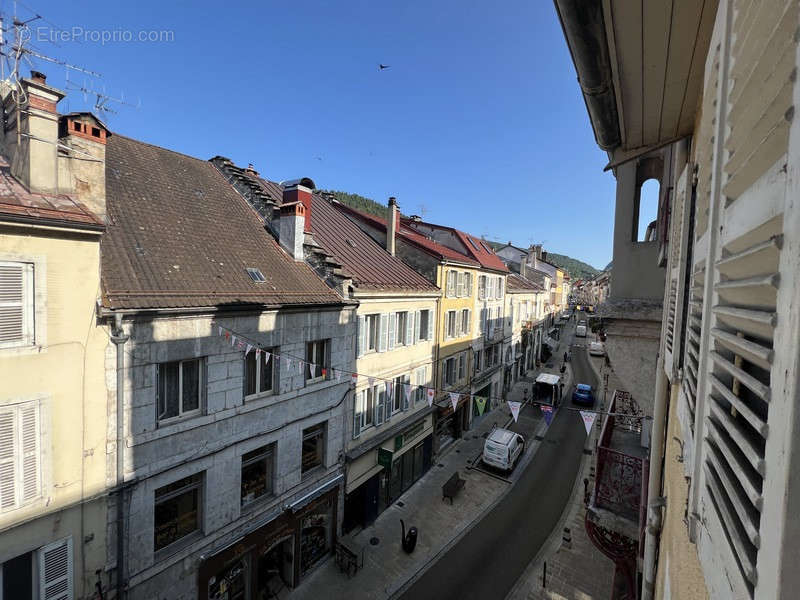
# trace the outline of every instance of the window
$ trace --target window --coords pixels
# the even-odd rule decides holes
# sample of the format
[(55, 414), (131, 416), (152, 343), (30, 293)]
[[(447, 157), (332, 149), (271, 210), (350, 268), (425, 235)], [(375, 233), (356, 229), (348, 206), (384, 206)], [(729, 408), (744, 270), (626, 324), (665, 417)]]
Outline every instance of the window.
[(158, 383), (157, 420), (161, 421), (174, 418), (191, 416), (200, 412), (203, 374), (203, 359), (193, 359), (159, 364), (157, 377)]
[(458, 380), (460, 381), (464, 379), (466, 375), (466, 353), (461, 353), (458, 358)]
[(20, 346), (29, 346), (34, 344), (34, 267), (32, 263), (12, 262), (0, 262), (0, 348)]
[(497, 297), (498, 299), (502, 299), (504, 294), (504, 281), (502, 277), (498, 277), (497, 280), (497, 290), (498, 294)]
[(474, 373), (477, 374), (480, 372), (481, 368), (482, 351), (477, 349), (474, 353)]
[(457, 296), (462, 298), (465, 294), (465, 288), (464, 273), (460, 271), (457, 275)]
[(277, 371), (274, 367), (276, 361), (271, 357), (274, 349), (270, 348), (267, 352), (256, 353), (255, 351), (249, 352), (245, 357), (245, 395), (250, 396), (273, 391), (278, 389), (276, 378)]
[(0, 408), (0, 513), (20, 507), (41, 497), (42, 490), (41, 481), (40, 407), (38, 401), (33, 401)]
[(455, 310), (447, 311), (446, 332), (446, 338), (452, 338), (456, 337), (456, 326), (457, 319)]
[(301, 468), (301, 473), (304, 474), (316, 468), (323, 466), (325, 435), (325, 422), (303, 430), (302, 445)]
[(367, 342), (366, 349), (369, 351), (376, 351), (378, 347), (379, 331), (379, 314), (373, 314), (366, 317), (367, 337)]
[(464, 273), (464, 295), (468, 297), (472, 296), (472, 273)]
[(426, 391), (424, 386), (428, 385), (427, 367), (421, 367), (415, 370), (415, 382), (417, 386), (414, 391), (414, 404), (426, 401)]
[(261, 283), (265, 282), (265, 277), (259, 269), (255, 268), (247, 268), (246, 270), (253, 282), (257, 283)]
[(409, 313), (406, 311), (396, 313), (395, 324), (396, 322), (396, 335), (395, 337), (397, 345), (409, 345), (412, 343), (411, 338), (411, 331), (413, 331), (413, 318), (410, 318)]
[(450, 270), (447, 272), (446, 291), (446, 297), (454, 297), (456, 293), (457, 279), (457, 275), (456, 271)]
[(393, 399), (392, 412), (398, 412), (402, 410), (407, 410), (409, 406), (409, 403), (406, 396), (406, 384), (410, 383), (410, 378), (406, 375), (402, 375), (395, 378), (393, 382)]
[(471, 311), (468, 309), (462, 309), (461, 314), (461, 326), (460, 328), (462, 335), (465, 335), (471, 332), (470, 331)]
[(487, 278), (484, 274), (479, 277), (479, 284), (478, 289), (479, 299), (483, 301), (486, 297)]
[(274, 444), (269, 444), (242, 455), (241, 474), (241, 502), (242, 506), (273, 493), (274, 461)]
[(456, 381), (457, 371), (458, 366), (457, 363), (457, 357), (450, 357), (444, 361), (443, 366), (444, 376), (443, 378), (446, 386), (450, 386), (454, 385)]
[(305, 369), (305, 373), (306, 381), (320, 381), (326, 379), (330, 376), (329, 370), (330, 362), (330, 340), (320, 340), (307, 343), (306, 354), (306, 362), (310, 364)]
[(155, 492), (154, 523), (154, 550), (157, 551), (168, 546), (194, 532), (200, 530), (200, 514), (203, 474), (199, 473), (182, 479), (158, 489)]
[(639, 196), (636, 208), (636, 223), (637, 227), (635, 240), (639, 242), (653, 241), (657, 237), (655, 236), (656, 230), (655, 225), (658, 215), (658, 210), (660, 190), (660, 184), (658, 180), (653, 178), (645, 181), (641, 186), (639, 190)]
[(379, 395), (378, 386), (374, 385), (358, 392), (355, 400), (353, 438), (358, 437), (361, 431), (379, 422), (376, 421), (377, 414), (376, 405)]
[(416, 336), (417, 340), (426, 340), (430, 339), (431, 327), (430, 319), (431, 315), (431, 310), (421, 310), (418, 314), (418, 320), (417, 324), (418, 332)]

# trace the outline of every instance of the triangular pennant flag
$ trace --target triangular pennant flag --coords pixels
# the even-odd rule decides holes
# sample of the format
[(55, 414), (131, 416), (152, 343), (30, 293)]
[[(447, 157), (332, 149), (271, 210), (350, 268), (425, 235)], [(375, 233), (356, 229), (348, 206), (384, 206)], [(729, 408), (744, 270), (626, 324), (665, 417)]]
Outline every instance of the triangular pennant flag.
[(485, 409), (486, 403), (486, 398), (475, 396), (473, 396), (476, 405), (478, 409), (479, 415), (479, 416), (482, 415)]
[(303, 374), (303, 366), (305, 363), (306, 362), (301, 359), (296, 359), (297, 361), (298, 372), (299, 374)]
[(327, 370), (326, 368), (322, 368), (321, 370), (321, 374), (323, 378), (326, 378), (327, 376)]
[(231, 345), (235, 347), (237, 342), (237, 339), (235, 335), (231, 335), (229, 339), (230, 339)]
[[(264, 351), (264, 363), (266, 366), (269, 362), (271, 356), (270, 352)], [(256, 352), (260, 352), (260, 349), (259, 351)]]
[(434, 389), (432, 388), (427, 388), (426, 393), (429, 408), (431, 407), (434, 399), (435, 393)]
[(341, 381), (342, 371), (340, 370), (334, 369), (332, 370), (335, 375), (337, 382), (339, 382)]
[(583, 420), (587, 435), (589, 435), (594, 422), (596, 418), (597, 414), (593, 412), (584, 411), (580, 411), (581, 416)]
[(356, 386), (358, 381), (358, 374), (356, 373), (352, 373), (351, 376), (351, 382), (353, 386)]
[(308, 367), (309, 371), (310, 378), (314, 378), (315, 376), (315, 365), (311, 363), (306, 363)]
[[(260, 358), (262, 351), (260, 348), (256, 348), (255, 352), (256, 356), (256, 357), (257, 362)], [(265, 362), (268, 362), (268, 359), (269, 353), (266, 353), (267, 355)]]
[(222, 336), (225, 332), (224, 328), (223, 327), (218, 325), (218, 335)]
[(449, 393), (453, 409), (454, 413), (456, 409), (458, 404), (459, 398), (460, 395), (457, 393), (451, 392)]
[(544, 416), (546, 423), (548, 426), (551, 424), (553, 416), (553, 407), (548, 405), (541, 405), (540, 408)]
[(507, 401), (513, 418), (515, 422), (517, 422), (519, 415), (521, 403), (516, 401)]
[(231, 336), (230, 332), (226, 331), (225, 330), (224, 336), (225, 334), (226, 340), (230, 340)]
[(406, 384), (404, 385), (405, 389), (405, 396), (407, 403), (410, 403), (411, 401), (412, 386), (410, 384)]
[(245, 354), (246, 357), (252, 349), (253, 349), (253, 346), (251, 344), (247, 344)]

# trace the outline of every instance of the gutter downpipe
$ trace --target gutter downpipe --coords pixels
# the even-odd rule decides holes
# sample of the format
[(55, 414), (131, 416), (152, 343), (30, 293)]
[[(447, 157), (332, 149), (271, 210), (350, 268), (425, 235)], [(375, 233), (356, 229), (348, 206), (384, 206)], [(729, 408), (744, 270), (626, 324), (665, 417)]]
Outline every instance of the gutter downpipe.
[(641, 600), (650, 600), (654, 597), (656, 564), (656, 552), (662, 525), (662, 514), (661, 509), (665, 504), (665, 499), (661, 497), (661, 490), (662, 464), (664, 456), (664, 446), (666, 430), (668, 390), (669, 383), (664, 370), (663, 352), (660, 352), (657, 362), (655, 404), (654, 409), (649, 462), (648, 499), (644, 553), (643, 580)]
[(122, 331), (122, 317), (121, 313), (115, 313), (111, 339), (116, 347), (116, 357), (117, 361), (116, 370), (117, 381), (116, 400), (116, 504), (117, 512), (116, 519), (117, 523), (116, 532), (116, 598), (121, 599), (125, 597), (124, 586), (124, 451), (124, 346), (130, 337)]

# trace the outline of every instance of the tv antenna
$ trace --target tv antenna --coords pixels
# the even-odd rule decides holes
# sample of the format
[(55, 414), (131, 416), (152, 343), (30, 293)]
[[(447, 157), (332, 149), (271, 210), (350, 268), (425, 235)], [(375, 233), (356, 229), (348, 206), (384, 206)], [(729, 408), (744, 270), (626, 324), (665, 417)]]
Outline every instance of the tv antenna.
[(426, 205), (424, 204), (419, 204), (418, 206), (419, 210), (419, 214), (422, 220), (424, 220), (425, 216), (425, 215), (428, 211)]
[(121, 93), (119, 97), (114, 97), (105, 93), (105, 86), (102, 92), (88, 87), (86, 83), (82, 85), (70, 81), (67, 75), (65, 87), (70, 90), (82, 92), (84, 97), (84, 101), (88, 103), (90, 95), (94, 97), (94, 109), (100, 113), (105, 115), (110, 114), (117, 114), (117, 110), (110, 107), (109, 102), (123, 106), (129, 106), (138, 109), (141, 107), (141, 101), (137, 100), (135, 104), (125, 99), (124, 94)]

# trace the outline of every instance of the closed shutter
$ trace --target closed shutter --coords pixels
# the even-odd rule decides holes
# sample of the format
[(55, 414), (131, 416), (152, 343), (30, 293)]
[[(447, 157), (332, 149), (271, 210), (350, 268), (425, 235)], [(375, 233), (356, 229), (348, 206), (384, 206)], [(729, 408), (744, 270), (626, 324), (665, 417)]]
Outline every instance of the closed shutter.
[(388, 350), (393, 350), (396, 342), (397, 325), (398, 321), (396, 313), (389, 313), (388, 330)]
[(379, 321), (379, 329), (378, 352), (385, 352), (387, 347), (388, 329), (388, 314), (384, 313), (380, 314)]
[(699, 266), (695, 265), (690, 279), (689, 300), (686, 328), (684, 367), (684, 378), (682, 384), (684, 396), (686, 400), (690, 418), (690, 430), (694, 436), (694, 429), (695, 411), (697, 400), (700, 343), (703, 317), (703, 301), (705, 266), (704, 257), (703, 256)]
[(17, 505), (14, 443), (15, 433), (16, 411), (12, 408), (0, 410), (0, 511), (10, 510)]
[(467, 308), (467, 328), (465, 333), (467, 334), (471, 333), (471, 325), (472, 319), (471, 310)]
[(427, 340), (430, 341), (434, 339), (434, 329), (435, 325), (434, 318), (434, 311), (428, 309), (427, 314)]
[(414, 311), (414, 328), (415, 326), (414, 332), (413, 343), (417, 343), (421, 340), (420, 336), (421, 332), (421, 311)]
[(38, 498), (40, 494), (40, 470), (39, 432), (38, 403), (32, 402), (20, 407), (20, 437), (22, 453), (21, 459), (22, 491), (22, 501), (26, 502)]
[(362, 356), (366, 350), (367, 344), (367, 329), (366, 324), (367, 322), (364, 316), (358, 316), (358, 333), (357, 346), (358, 344), (357, 353), (358, 357)]
[(41, 600), (73, 600), (73, 571), (72, 542), (71, 537), (43, 547), (38, 550), (39, 568), (39, 596)]
[(361, 425), (361, 418), (363, 409), (366, 404), (364, 396), (365, 396), (365, 391), (363, 390), (354, 395), (354, 408), (353, 412), (354, 416), (353, 425), (353, 433), (352, 437), (355, 439), (360, 435)]
[(0, 346), (23, 345), (33, 344), (33, 296), (32, 292), (33, 280), (32, 276), (33, 270), (32, 265), (26, 263), (0, 262)]

